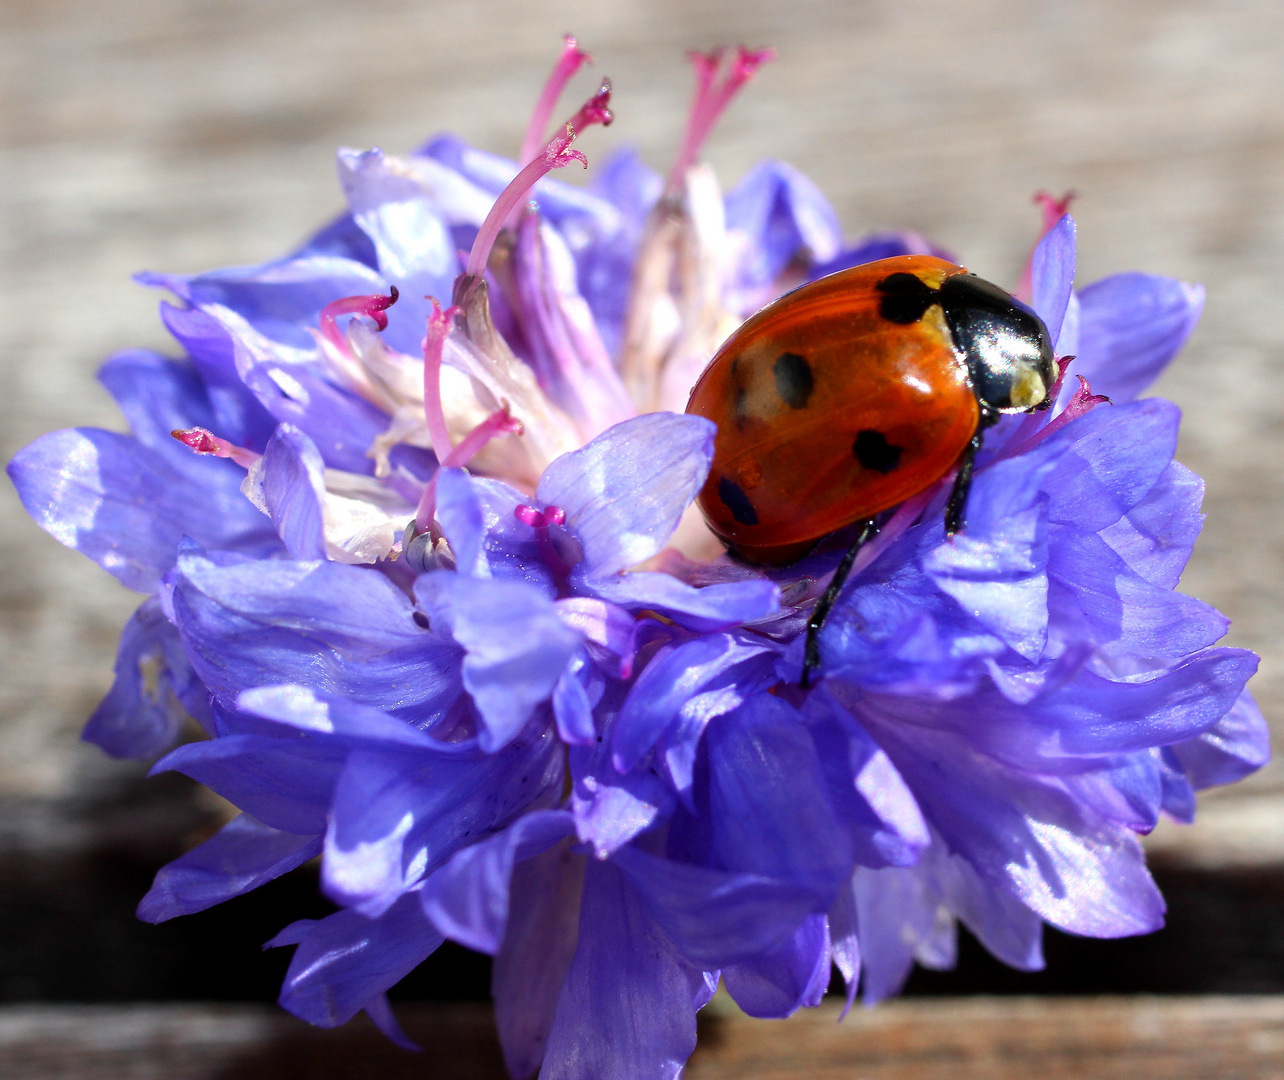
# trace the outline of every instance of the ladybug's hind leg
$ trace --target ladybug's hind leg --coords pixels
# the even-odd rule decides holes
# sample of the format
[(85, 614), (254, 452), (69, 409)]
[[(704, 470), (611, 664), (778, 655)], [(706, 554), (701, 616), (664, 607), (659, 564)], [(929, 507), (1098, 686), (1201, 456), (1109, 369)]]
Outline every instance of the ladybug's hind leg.
[(954, 483), (945, 512), (944, 520), (946, 537), (952, 537), (962, 530), (965, 523), (966, 504), (973, 475), (975, 459), (982, 446), (985, 430), (997, 422), (1002, 414), (980, 401), (980, 417), (976, 431), (960, 458)]
[(803, 666), (800, 682), (801, 689), (809, 689), (811, 673), (820, 665), (819, 644), (819, 633), (842, 590), (849, 576), (857, 554), (879, 531), (872, 517), (862, 522), (856, 540), (846, 553), (836, 569), (830, 583), (816, 604), (807, 622)]

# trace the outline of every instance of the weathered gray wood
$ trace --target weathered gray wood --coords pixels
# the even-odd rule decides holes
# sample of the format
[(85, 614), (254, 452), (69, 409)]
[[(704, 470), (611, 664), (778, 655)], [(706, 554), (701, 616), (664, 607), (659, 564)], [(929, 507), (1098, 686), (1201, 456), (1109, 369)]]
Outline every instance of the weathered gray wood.
[(1284, 1071), (1284, 1001), (1277, 998), (1129, 999), (976, 999), (900, 1002), (870, 1011), (855, 1012), (840, 1026), (833, 1006), (807, 1012), (775, 1024), (733, 1018), (713, 1027), (689, 1069), (688, 1080), (1029, 1080), (1242, 1080), (1280, 1076)]
[[(892, 1003), (870, 1011), (858, 1009), (839, 1025), (837, 1006), (828, 1005), (781, 1022), (755, 1021), (730, 1012), (702, 1017), (700, 1046), (690, 1064), (687, 1080), (1030, 1080), (1264, 1080), (1284, 1075), (1284, 998), (976, 999)], [(399, 1010), (408, 1033), (426, 1047), (420, 1056), (394, 1049), (363, 1019), (333, 1031), (319, 1031), (265, 1006), (139, 1006), (127, 1007), (11, 1007), (0, 1010), (0, 1074), (8, 1080), (392, 1080), (429, 1077), (435, 1080), (500, 1080), (504, 1075), (488, 1010), (485, 1006), (407, 1006)]]
[[(1080, 190), (1081, 281), (1133, 267), (1206, 282), (1208, 313), (1189, 351), (1161, 387), (1188, 410), (1181, 457), (1208, 479), (1208, 528), (1187, 578), (1189, 588), (1236, 618), (1230, 641), (1259, 649), (1266, 663), (1256, 686), (1271, 717), (1280, 718), (1284, 652), (1284, 364), (1284, 111), (1284, 8), (1276, 0), (1035, 2), (994, 0), (947, 6), (919, 0), (815, 0), (786, 4), (543, 2), (234, 0), (9, 0), (0, 32), (0, 458), (51, 427), (121, 423), (91, 374), (109, 352), (139, 345), (169, 348), (154, 314), (155, 298), (128, 281), (137, 268), (189, 271), (275, 257), (340, 205), (330, 158), (337, 144), (408, 149), (434, 130), (451, 127), (485, 148), (512, 153), (562, 31), (573, 28), (599, 60), (582, 85), (607, 72), (616, 82), (617, 125), (584, 138), (583, 147), (598, 162), (608, 147), (632, 141), (660, 168), (673, 152), (690, 88), (681, 50), (723, 42), (778, 45), (781, 55), (719, 126), (708, 155), (729, 184), (761, 156), (792, 159), (828, 192), (850, 232), (902, 224), (927, 232), (995, 280), (1014, 280), (1036, 225), (1028, 197), (1037, 187)], [(114, 780), (122, 771), (76, 742), (78, 727), (108, 683), (116, 633), (134, 602), (98, 569), (52, 542), (23, 517), (7, 484), (0, 487), (0, 795), (56, 798)], [(1284, 837), (1230, 826), (1242, 850), (1238, 860), (1281, 861)], [(1245, 794), (1279, 792), (1284, 772), (1270, 769)], [(1178, 858), (1187, 836), (1175, 832), (1165, 851)], [(1220, 843), (1192, 840), (1206, 862)]]

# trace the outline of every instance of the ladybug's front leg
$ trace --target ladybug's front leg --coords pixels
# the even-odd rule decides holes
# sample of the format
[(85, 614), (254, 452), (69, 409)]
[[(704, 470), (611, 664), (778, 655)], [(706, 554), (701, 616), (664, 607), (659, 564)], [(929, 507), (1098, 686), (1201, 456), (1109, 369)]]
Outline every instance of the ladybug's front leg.
[(839, 564), (827, 588), (819, 599), (808, 620), (804, 649), (804, 660), (800, 683), (802, 689), (809, 689), (811, 674), (820, 664), (818, 635), (828, 615), (839, 596), (849, 576), (856, 557), (862, 547), (878, 534), (878, 528), (873, 518), (862, 522), (856, 539)]
[(985, 430), (997, 423), (1001, 414), (983, 401), (979, 401), (980, 415), (976, 431), (960, 458), (955, 480), (946, 508), (944, 520), (946, 537), (952, 537), (962, 530), (965, 522), (966, 503), (973, 475), (975, 459), (982, 446)]

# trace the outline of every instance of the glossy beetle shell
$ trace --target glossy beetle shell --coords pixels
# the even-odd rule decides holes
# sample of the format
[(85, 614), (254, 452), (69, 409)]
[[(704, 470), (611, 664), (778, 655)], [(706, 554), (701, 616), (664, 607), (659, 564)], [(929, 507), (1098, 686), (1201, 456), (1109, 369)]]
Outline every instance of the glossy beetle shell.
[(718, 426), (712, 470), (698, 500), (713, 531), (745, 557), (765, 562), (787, 562), (800, 556), (809, 544), (836, 529), (889, 508), (920, 492), (950, 471), (977, 430), (980, 410), (966, 359), (956, 348), (941, 305), (930, 301), (911, 323), (889, 318), (880, 286), (895, 274), (913, 274), (927, 289), (936, 290), (950, 277), (967, 273), (962, 267), (928, 256), (907, 256), (854, 267), (796, 289), (751, 317), (724, 343), (692, 390), (687, 412), (712, 419)]

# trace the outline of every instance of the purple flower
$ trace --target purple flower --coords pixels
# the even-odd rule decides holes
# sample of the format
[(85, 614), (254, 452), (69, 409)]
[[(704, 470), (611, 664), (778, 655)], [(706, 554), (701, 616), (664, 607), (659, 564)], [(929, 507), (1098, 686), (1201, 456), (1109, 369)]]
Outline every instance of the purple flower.
[[(888, 255), (939, 252), (913, 233), (883, 233), (849, 246), (813, 184), (784, 163), (762, 163), (724, 198), (697, 154), (716, 118), (769, 53), (696, 56), (697, 96), (677, 161), (666, 179), (622, 153), (584, 190), (545, 175), (582, 157), (572, 139), (610, 118), (608, 83), (545, 142), (558, 94), (586, 57), (569, 38), (515, 163), (441, 136), (405, 158), (343, 150), (339, 165), (349, 212), (277, 263), (189, 277), (143, 275), (178, 298), (161, 311), (185, 358), (123, 353), (102, 370), (133, 432), (56, 431), (23, 450), (8, 467), (26, 507), (42, 526), (145, 596), (122, 636), (115, 683), (85, 733), (106, 750), (194, 776), (242, 810), (214, 837), (161, 870), (138, 912), (151, 922), (200, 911), (318, 857), (332, 916), (290, 924), (268, 944), (295, 948), (280, 1002), (313, 1024), (338, 1025), (362, 1009), (403, 1045), (385, 992), (448, 938), (493, 956), (498, 1031), (514, 1078), (677, 1077), (695, 1044), (695, 1017), (720, 982), (748, 1014), (776, 1018), (821, 1000), (833, 964), (868, 1003), (897, 992), (913, 963), (951, 965), (960, 922), (1008, 965), (1039, 969), (1042, 925), (1105, 938), (1155, 930), (1164, 911), (1137, 842), (1163, 814), (1190, 821), (1197, 789), (1243, 778), (1266, 760), (1265, 726), (1245, 688), (1257, 657), (1219, 645), (1227, 620), (1175, 589), (1200, 527), (1201, 481), (1174, 460), (1178, 410), (1141, 394), (1180, 347), (1201, 311), (1201, 289), (1135, 273), (1074, 290), (1075, 232), (1065, 204), (1044, 198), (1045, 229), (1018, 293), (1043, 317), (1065, 362), (1053, 409), (1001, 420), (978, 462), (966, 531), (947, 541), (942, 518), (949, 478), (884, 515), (824, 627), (812, 689), (800, 688), (805, 622), (847, 547), (840, 533), (792, 566), (766, 570), (727, 557), (691, 505), (710, 470), (714, 425), (682, 412), (689, 388), (724, 336), (758, 306), (805, 280)], [(172, 748), (189, 713), (211, 737)]]

